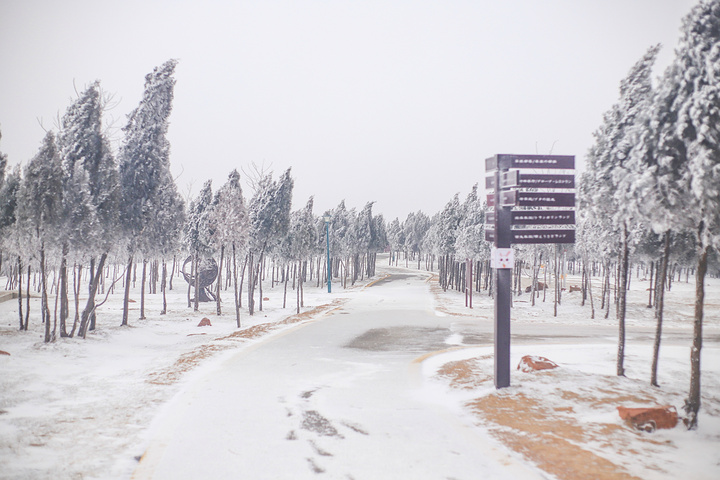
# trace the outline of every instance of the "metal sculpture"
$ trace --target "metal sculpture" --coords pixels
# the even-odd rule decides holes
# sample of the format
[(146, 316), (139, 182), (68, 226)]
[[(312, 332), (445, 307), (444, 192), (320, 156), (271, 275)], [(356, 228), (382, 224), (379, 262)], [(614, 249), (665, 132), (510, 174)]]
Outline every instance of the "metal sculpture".
[[(199, 264), (197, 268), (199, 297), (199, 302), (205, 302), (216, 301), (216, 296), (207, 288), (215, 281), (218, 276), (219, 270), (216, 261), (211, 257), (199, 258)], [(195, 277), (192, 272), (187, 273), (186, 268), (188, 264), (192, 267), (194, 257), (190, 256), (184, 262), (182, 268), (182, 274), (186, 282), (193, 287), (195, 286)]]

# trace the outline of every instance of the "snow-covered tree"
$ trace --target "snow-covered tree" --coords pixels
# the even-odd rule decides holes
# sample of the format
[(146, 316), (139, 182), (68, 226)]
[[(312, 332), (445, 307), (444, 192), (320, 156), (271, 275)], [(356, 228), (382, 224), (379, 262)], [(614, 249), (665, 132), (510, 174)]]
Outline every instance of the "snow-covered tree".
[(62, 167), (54, 133), (49, 131), (44, 138), (38, 153), (31, 159), (26, 168), (18, 199), (18, 217), (28, 231), (39, 245), (39, 254), (41, 297), (41, 317), (45, 325), (45, 343), (52, 340), (50, 328), (50, 311), (48, 302), (46, 262), (46, 249), (54, 240), (58, 234), (59, 222), (62, 210)]
[[(619, 234), (620, 239), (618, 247), (620, 264), (617, 314), (619, 326), (619, 334), (617, 364), (617, 375), (624, 375), (625, 322), (626, 298), (630, 248), (630, 240), (634, 209), (630, 185), (633, 181), (632, 169), (633, 163), (630, 159), (630, 152), (633, 146), (633, 131), (640, 121), (640, 114), (650, 106), (652, 91), (651, 78), (652, 68), (659, 49), (659, 45), (650, 48), (646, 53), (632, 68), (620, 86), (620, 100), (604, 116), (604, 123), (595, 134), (595, 142), (587, 157), (587, 169), (583, 178), (583, 202), (589, 209), (590, 220), (603, 218), (611, 219), (610, 228)], [(602, 224), (599, 220), (595, 220), (597, 224)]]
[(221, 314), (220, 303), (220, 290), (222, 266), (225, 249), (230, 246), (232, 250), (232, 270), (234, 274), (234, 290), (236, 319), (238, 328), (240, 327), (240, 298), (238, 289), (237, 266), (237, 252), (245, 249), (248, 237), (248, 216), (240, 181), (240, 176), (237, 170), (233, 170), (229, 175), (227, 182), (217, 191), (213, 204), (211, 220), (213, 235), (212, 241), (221, 252), (219, 266), (218, 287), (216, 295), (218, 315)]
[(375, 275), (375, 269), (376, 265), (377, 253), (383, 252), (388, 248), (389, 244), (387, 233), (387, 226), (383, 215), (377, 215), (372, 218), (374, 235), (371, 240), (369, 248), (369, 251), (372, 258), (368, 260), (368, 267), (367, 276), (371, 277)]
[[(303, 302), (303, 288), (304, 276), (303, 272), (306, 268), (307, 260), (312, 254), (318, 242), (318, 232), (316, 226), (316, 219), (312, 212), (313, 208), (313, 197), (311, 197), (304, 208), (297, 211), (292, 212), (288, 232), (281, 248), (284, 259), (290, 263), (296, 263), (295, 267), (297, 272), (297, 288), (296, 292), (297, 304), (296, 312), (299, 313)], [(289, 275), (286, 273), (285, 289), (287, 289), (287, 280)]]
[(129, 281), (135, 254), (149, 250), (151, 245), (161, 242), (157, 236), (163, 237), (168, 233), (153, 228), (153, 223), (156, 219), (155, 208), (163, 203), (159, 200), (164, 190), (174, 181), (169, 170), (170, 161), (169, 154), (170, 147), (167, 135), (175, 82), (173, 75), (177, 60), (170, 60), (146, 76), (143, 96), (138, 107), (129, 114), (127, 124), (124, 128), (125, 137), (119, 153), (119, 168), (122, 211), (120, 217), (127, 241), (128, 263), (122, 325), (127, 325), (128, 321)]
[[(215, 235), (213, 216), (213, 200), (211, 180), (207, 180), (197, 197), (190, 203), (189, 213), (184, 232), (184, 239), (186, 247), (192, 254), (192, 276), (195, 291), (194, 302), (194, 310), (199, 311), (200, 289), (205, 287), (199, 284), (200, 274), (200, 265), (203, 259), (213, 255), (215, 251), (216, 244), (213, 240)], [(188, 298), (188, 306), (190, 306), (190, 298)]]
[(399, 257), (399, 253), (402, 249), (405, 243), (404, 229), (397, 217), (394, 220), (390, 222), (387, 228), (387, 238), (391, 250), (389, 258), (389, 263), (392, 265), (394, 257)]
[(67, 282), (67, 257), (71, 248), (77, 257), (89, 257), (91, 268), (88, 300), (82, 315), (78, 334), (84, 337), (87, 330), (94, 328), (95, 312), (95, 300), (100, 278), (107, 256), (117, 237), (118, 232), (117, 225), (119, 187), (116, 164), (107, 140), (102, 130), (102, 118), (103, 102), (99, 82), (96, 81), (80, 94), (77, 100), (70, 105), (62, 119), (62, 127), (58, 135), (58, 146), (63, 168), (63, 209), (62, 220), (64, 224), (60, 241), (62, 248), (60, 271), (60, 336), (67, 336), (65, 321), (68, 315)]
[(403, 225), (404, 229), (405, 250), (406, 258), (406, 267), (407, 265), (407, 257), (409, 252), (417, 261), (419, 270), (423, 248), (423, 241), (427, 233), (430, 222), (430, 219), (421, 211), (409, 213)]
[(484, 221), (485, 223), (485, 207), (484, 203), (477, 193), (478, 185), (474, 184), (462, 207), (463, 214), (458, 229), (455, 246), (456, 254), (459, 260), (468, 259), (473, 260), (489, 258), (490, 245), (485, 240)]
[(435, 246), (439, 261), (440, 272), (439, 273), (439, 281), (444, 290), (448, 288), (450, 274), (455, 254), (455, 246), (459, 228), (462, 217), (462, 212), (459, 201), (459, 194), (455, 194), (453, 198), (445, 207), (438, 217), (438, 225), (436, 233)]
[(292, 199), (293, 180), (288, 169), (277, 181), (273, 181), (271, 174), (262, 177), (257, 183), (255, 192), (249, 204), (248, 212), (250, 228), (250, 237), (248, 259), (248, 307), (250, 315), (254, 315), (254, 290), (257, 284), (260, 289), (259, 310), (262, 310), (262, 283), (255, 280), (262, 278), (260, 268), (262, 267), (264, 255), (268, 252), (279, 246), (287, 234), (290, 222), (290, 214)]
[(644, 173), (636, 184), (636, 196), (642, 196), (641, 210), (657, 233), (691, 230), (695, 232), (697, 244), (696, 290), (693, 344), (691, 351), (691, 379), (690, 392), (685, 406), (689, 428), (696, 428), (700, 402), (700, 362), (704, 301), (704, 280), (711, 248), (720, 246), (720, 0), (705, 0), (696, 5), (683, 21), (681, 37), (674, 62), (667, 69), (654, 99), (652, 111), (646, 123), (647, 127), (638, 136), (638, 146), (635, 151), (639, 170)]
[(17, 212), (17, 197), (21, 182), (21, 178), (19, 166), (15, 170), (6, 175), (4, 181), (0, 187), (0, 243), (5, 236), (7, 230), (15, 224)]

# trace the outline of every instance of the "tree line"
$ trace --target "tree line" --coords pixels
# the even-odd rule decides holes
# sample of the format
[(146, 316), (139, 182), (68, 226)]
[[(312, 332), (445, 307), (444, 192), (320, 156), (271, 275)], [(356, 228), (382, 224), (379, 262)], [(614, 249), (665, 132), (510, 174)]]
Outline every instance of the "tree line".
[[(374, 215), (371, 201), (360, 212), (341, 203), (321, 216), (314, 215), (312, 198), (300, 209), (292, 211), (293, 178), (289, 169), (278, 177), (259, 171), (251, 179), (253, 193), (246, 202), (236, 169), (215, 193), (209, 180), (188, 206), (180, 196), (169, 169), (168, 119), (172, 108), (175, 60), (170, 60), (146, 76), (142, 100), (129, 116), (116, 158), (102, 129), (103, 98), (98, 81), (89, 86), (65, 112), (58, 133), (48, 132), (35, 156), (21, 169), (6, 172), (7, 158), (0, 152), (0, 267), (10, 271), (9, 285), (19, 292), (19, 329), (27, 329), (30, 303), (22, 304), (23, 289), (29, 294), (31, 273), (37, 272), (46, 342), (62, 336), (83, 336), (95, 327), (96, 297), (112, 270), (110, 292), (117, 283), (125, 288), (122, 323), (127, 326), (129, 294), (135, 268), (141, 268), (140, 319), (145, 317), (144, 297), (147, 277), (165, 293), (180, 265), (189, 265), (188, 306), (198, 310), (204, 261), (217, 258), (217, 275), (211, 293), (221, 314), (223, 292), (231, 289), (238, 328), (242, 307), (251, 315), (263, 308), (263, 280), (284, 287), (284, 307), (289, 282), (295, 292), (297, 312), (302, 305), (304, 284), (324, 285), (328, 270), (345, 287), (375, 274), (377, 252), (390, 251), (389, 262), (435, 271), (441, 288), (465, 291), (467, 306), (472, 306), (472, 292), (493, 292), (489, 242), (484, 241), (486, 203), (474, 185), (462, 203), (457, 193), (440, 212), (430, 215), (417, 211), (386, 223), (382, 215)], [(660, 46), (652, 46), (621, 81), (619, 101), (609, 109), (595, 134), (578, 187), (577, 243), (573, 246), (544, 245), (514, 246), (516, 263), (513, 287), (517, 295), (530, 293), (532, 303), (547, 299), (549, 276), (554, 278), (554, 315), (562, 303), (563, 287), (579, 288), (583, 305), (589, 300), (591, 318), (596, 312), (592, 285), (599, 279), (599, 307), (607, 319), (613, 307), (619, 325), (617, 375), (624, 375), (626, 295), (632, 276), (652, 279), (647, 306), (654, 309), (657, 324), (650, 383), (656, 386), (664, 300), (675, 276), (694, 274), (696, 287), (690, 393), (686, 406), (690, 427), (695, 427), (700, 403), (700, 361), (705, 277), (708, 271), (718, 273), (717, 248), (720, 244), (720, 38), (720, 1), (703, 1), (684, 19), (680, 42), (673, 62), (653, 86), (652, 68)], [(49, 268), (56, 272), (54, 315), (47, 284)], [(564, 285), (567, 273), (580, 277), (580, 286)], [(83, 309), (77, 302), (82, 287), (89, 293)], [(70, 319), (69, 290), (75, 299), (75, 317)], [(528, 292), (523, 291), (522, 277), (529, 279)], [(326, 237), (329, 241), (329, 265), (326, 259)]]
[[(528, 272), (534, 305), (538, 285), (546, 295), (547, 281), (539, 281), (540, 265), (553, 265), (555, 314), (562, 298), (562, 284), (566, 271), (579, 274), (583, 306), (589, 296), (592, 318), (596, 314), (591, 289), (593, 276), (601, 279), (600, 307), (607, 319), (613, 304), (619, 328), (616, 374), (624, 375), (625, 324), (627, 297), (634, 262), (639, 276), (651, 278), (647, 307), (654, 308), (656, 327), (650, 383), (658, 387), (658, 363), (661, 340), (665, 292), (671, 288), (672, 280), (682, 267), (687, 279), (691, 271), (695, 277), (695, 292), (690, 391), (685, 406), (689, 428), (695, 428), (700, 404), (700, 372), (705, 279), (709, 269), (718, 275), (720, 236), (720, 1), (701, 1), (683, 20), (680, 40), (673, 61), (653, 85), (652, 68), (661, 46), (651, 46), (620, 83), (620, 99), (603, 115), (603, 122), (594, 134), (594, 143), (586, 156), (586, 170), (578, 182), (577, 243), (573, 246), (514, 246), (516, 261), (514, 287), (522, 295), (520, 277), (524, 266)], [(431, 220), (420, 212), (410, 215), (403, 224), (396, 219), (387, 228), (391, 248), (420, 263), (422, 254), (429, 270), (437, 259), (440, 286), (466, 290), (466, 295), (485, 288), (492, 294), (488, 244), (483, 241), (485, 203), (477, 198), (476, 186), (461, 205), (457, 195)], [(485, 270), (485, 280), (479, 280)]]
[[(97, 81), (88, 86), (63, 114), (58, 132), (48, 131), (37, 153), (25, 166), (6, 173), (7, 156), (0, 153), (0, 268), (9, 271), (7, 288), (18, 289), (19, 330), (27, 330), (30, 313), (31, 276), (41, 297), (40, 318), (45, 327), (44, 342), (65, 337), (84, 336), (96, 327), (97, 299), (112, 271), (108, 294), (119, 284), (124, 287), (122, 325), (129, 323), (130, 290), (140, 267), (140, 320), (145, 318), (146, 284), (154, 293), (159, 282), (163, 300), (162, 315), (167, 311), (166, 290), (183, 265), (189, 264), (188, 305), (197, 310), (200, 297), (207, 290), (199, 285), (203, 262), (219, 260), (213, 295), (221, 315), (221, 290), (232, 286), (238, 328), (244, 288), (249, 315), (263, 309), (263, 281), (270, 272), (272, 284), (292, 281), (297, 293), (297, 312), (303, 304), (302, 283), (325, 274), (325, 223), (313, 213), (313, 198), (298, 211), (291, 211), (293, 184), (290, 169), (274, 180), (272, 173), (257, 171), (251, 180), (254, 194), (246, 202), (237, 169), (231, 172), (226, 183), (213, 194), (211, 182), (207, 181), (196, 198), (186, 206), (171, 175), (167, 129), (173, 101), (175, 60), (170, 60), (146, 75), (143, 96), (137, 108), (128, 115), (123, 139), (116, 157), (103, 130), (102, 115), (107, 102)], [(371, 201), (359, 212), (346, 209), (343, 201), (336, 209), (325, 213), (331, 216), (331, 271), (344, 285), (374, 274), (376, 254), (386, 245), (383, 216), (373, 216)], [(85, 306), (78, 305), (82, 288), (88, 294)], [(70, 292), (75, 302), (75, 318), (70, 318)]]

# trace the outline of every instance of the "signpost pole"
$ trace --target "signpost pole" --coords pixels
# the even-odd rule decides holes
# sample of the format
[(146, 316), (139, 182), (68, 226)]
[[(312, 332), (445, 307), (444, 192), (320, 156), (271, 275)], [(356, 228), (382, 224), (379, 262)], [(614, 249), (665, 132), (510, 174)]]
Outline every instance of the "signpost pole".
[[(485, 188), (494, 190), (494, 194), (488, 194), (488, 205), (494, 207), (494, 211), (488, 213), (486, 224), (493, 229), (486, 229), (486, 240), (493, 242), (495, 248), (493, 253), (495, 282), (494, 313), (494, 363), (495, 385), (498, 389), (510, 386), (510, 323), (513, 257), (511, 247), (513, 243), (524, 244), (575, 243), (575, 230), (567, 228), (539, 229), (534, 226), (554, 225), (571, 226), (576, 222), (574, 210), (558, 210), (557, 207), (575, 207), (575, 193), (556, 191), (575, 188), (574, 174), (526, 174), (518, 170), (539, 169), (574, 170), (575, 156), (537, 155), (517, 155), (499, 154), (486, 159), (485, 167), (487, 175)], [(514, 206), (527, 207), (550, 207), (554, 210), (528, 210), (512, 211)], [(512, 230), (512, 225), (524, 225), (530, 228)], [(518, 189), (542, 190), (530, 192)]]
[[(501, 265), (496, 265), (495, 274), (496, 283), (494, 317), (494, 375), (496, 389), (510, 387), (510, 346), (511, 280), (512, 268), (499, 268)], [(495, 248), (500, 249), (511, 249), (511, 207), (503, 207), (500, 199), (501, 195), (500, 180), (503, 171), (508, 170), (499, 168), (495, 171)]]

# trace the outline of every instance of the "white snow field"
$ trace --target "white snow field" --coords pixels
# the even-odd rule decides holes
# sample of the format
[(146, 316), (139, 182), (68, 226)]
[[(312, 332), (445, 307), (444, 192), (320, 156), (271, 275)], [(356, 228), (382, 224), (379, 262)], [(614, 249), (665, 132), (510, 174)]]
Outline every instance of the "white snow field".
[[(282, 309), (283, 286), (264, 287), (264, 310), (250, 318), (244, 309), (241, 330), (236, 328), (230, 291), (224, 293), (224, 314), (217, 317), (214, 304), (201, 304), (200, 313), (186, 307), (186, 284), (176, 277), (166, 316), (160, 316), (160, 294), (147, 296), (147, 320), (138, 320), (139, 290), (134, 290), (130, 327), (120, 327), (121, 295), (116, 293), (98, 312), (98, 328), (84, 339), (63, 339), (44, 345), (38, 319), (39, 299), (31, 299), (30, 332), (17, 332), (17, 299), (0, 303), (0, 352), (0, 388), (0, 479), (55, 479), (310, 478), (373, 479), (574, 478), (551, 467), (534, 451), (539, 439), (570, 457), (580, 451), (615, 468), (614, 474), (596, 478), (720, 479), (720, 280), (707, 280), (702, 406), (697, 431), (687, 431), (681, 424), (674, 429), (646, 433), (633, 430), (617, 416), (616, 406), (674, 405), (680, 414), (689, 384), (689, 361), (694, 283), (675, 282), (669, 293), (659, 372), (660, 389), (648, 386), (654, 323), (651, 309), (645, 308), (648, 283), (633, 279), (628, 316), (627, 377), (615, 377), (617, 328), (613, 313), (607, 320), (599, 309), (590, 321), (590, 306), (580, 307), (579, 292), (564, 295), (556, 318), (550, 300), (530, 307), (527, 294), (514, 298), (512, 365), (524, 354), (543, 355), (561, 366), (552, 372), (512, 372), (512, 386), (497, 392), (492, 383), (492, 302), (486, 294), (475, 294), (473, 310), (465, 308), (462, 293), (440, 291), (426, 272), (386, 265), (387, 257), (378, 257), (378, 276), (346, 290), (334, 284), (333, 293), (306, 283), (304, 312), (295, 316), (294, 292), (288, 291), (288, 308)], [(453, 382), (448, 365), (472, 365), (470, 382)], [(503, 417), (487, 406), (506, 401), (518, 409)], [(213, 326), (197, 327), (202, 317), (210, 318)], [(559, 444), (564, 429), (575, 433)], [(523, 419), (518, 426), (507, 419)]]

